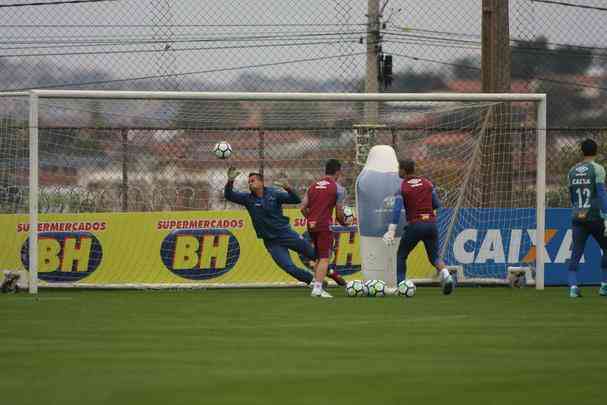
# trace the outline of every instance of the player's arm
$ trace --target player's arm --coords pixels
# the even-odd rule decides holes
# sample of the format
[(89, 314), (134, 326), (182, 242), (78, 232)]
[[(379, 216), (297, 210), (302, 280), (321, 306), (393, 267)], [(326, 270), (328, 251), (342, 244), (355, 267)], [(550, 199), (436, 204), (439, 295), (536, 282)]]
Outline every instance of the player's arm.
[(336, 218), (337, 222), (343, 226), (347, 226), (349, 225), (344, 214), (344, 203), (346, 196), (346, 192), (345, 188), (338, 184), (336, 194)]
[(309, 214), (309, 200), (307, 192), (306, 193), (300, 206), (300, 210), (303, 216), (307, 218)]
[(599, 199), (601, 215), (603, 219), (605, 227), (604, 234), (607, 237), (607, 193), (605, 185), (605, 171), (603, 166), (597, 165), (596, 170), (596, 185), (597, 195)]
[(383, 237), (384, 242), (388, 245), (394, 244), (397, 226), (400, 221), (401, 212), (404, 207), (404, 200), (400, 191), (395, 197), (392, 213), (392, 218), (387, 230)]
[(246, 193), (238, 192), (233, 190), (234, 181), (240, 173), (233, 167), (228, 168), (227, 176), (228, 180), (224, 188), (224, 196), (227, 200), (237, 204), (245, 205), (247, 195)]
[(433, 188), (432, 193), (432, 207), (435, 211), (442, 207), (441, 201), (440, 200), (436, 192), (436, 189)]

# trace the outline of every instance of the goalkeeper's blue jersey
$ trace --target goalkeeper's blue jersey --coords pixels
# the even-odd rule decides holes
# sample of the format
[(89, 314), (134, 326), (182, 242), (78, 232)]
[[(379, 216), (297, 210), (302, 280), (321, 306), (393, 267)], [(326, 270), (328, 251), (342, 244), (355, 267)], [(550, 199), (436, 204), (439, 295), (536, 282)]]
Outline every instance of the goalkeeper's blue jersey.
[(225, 199), (245, 207), (249, 213), (258, 238), (269, 240), (277, 239), (289, 234), (291, 229), (290, 226), (289, 218), (283, 215), (282, 204), (299, 204), (301, 200), (298, 195), (291, 191), (285, 192), (275, 188), (269, 187), (264, 187), (263, 197), (258, 197), (251, 193), (238, 192), (233, 190), (233, 182), (228, 182), (225, 187), (224, 192)]
[(602, 186), (605, 182), (605, 169), (600, 165), (593, 161), (578, 163), (569, 170), (568, 178), (570, 197), (573, 209), (573, 220), (577, 222), (585, 222), (602, 220), (601, 209), (601, 202), (598, 190), (598, 184)]

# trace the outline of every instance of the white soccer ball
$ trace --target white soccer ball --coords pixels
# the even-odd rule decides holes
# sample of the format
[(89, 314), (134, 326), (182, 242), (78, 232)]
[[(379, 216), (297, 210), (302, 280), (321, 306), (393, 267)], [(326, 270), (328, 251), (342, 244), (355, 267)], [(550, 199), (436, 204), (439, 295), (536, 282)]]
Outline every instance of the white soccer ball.
[(350, 297), (354, 297), (365, 296), (366, 294), (366, 290), (367, 290), (363, 283), (359, 280), (355, 280), (351, 281), (348, 281), (346, 285), (346, 295)]
[(221, 141), (214, 146), (213, 151), (213, 152), (217, 158), (222, 159), (226, 159), (230, 157), (232, 153), (232, 149), (230, 144), (224, 141)]
[(366, 284), (368, 290), (368, 294), (367, 295), (371, 297), (382, 297), (386, 295), (386, 285), (384, 281), (380, 280), (368, 280), (365, 282), (365, 286)]
[(402, 280), (398, 285), (398, 295), (402, 296), (406, 298), (410, 298), (414, 296), (416, 292), (416, 287), (414, 283), (410, 280)]

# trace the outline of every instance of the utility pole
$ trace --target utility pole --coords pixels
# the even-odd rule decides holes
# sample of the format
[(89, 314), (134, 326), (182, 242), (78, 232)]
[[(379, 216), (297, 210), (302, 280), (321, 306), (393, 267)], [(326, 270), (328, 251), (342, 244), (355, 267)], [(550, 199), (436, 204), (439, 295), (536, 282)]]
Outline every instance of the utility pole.
[(509, 32), (509, 0), (482, 0), (482, 54), (481, 69), (482, 91), (490, 93), (505, 92), (509, 92), (511, 83), (511, 56)]
[[(512, 174), (512, 144), (513, 132), (510, 124), (511, 108), (510, 104), (502, 104), (488, 110), (489, 130), (485, 131), (482, 141), (483, 154), (482, 167), (482, 198), (484, 207), (513, 207)], [(489, 93), (511, 92), (511, 55), (509, 29), (509, 0), (482, 0), (482, 46), (481, 69), (482, 91)]]
[[(367, 46), (366, 77), (365, 93), (379, 93), (379, 82), (378, 78), (379, 70), (378, 66), (379, 60), (378, 61), (380, 42), (380, 0), (368, 0), (367, 20), (368, 19), (366, 40)], [(365, 102), (365, 124), (370, 125), (378, 124), (378, 102)]]

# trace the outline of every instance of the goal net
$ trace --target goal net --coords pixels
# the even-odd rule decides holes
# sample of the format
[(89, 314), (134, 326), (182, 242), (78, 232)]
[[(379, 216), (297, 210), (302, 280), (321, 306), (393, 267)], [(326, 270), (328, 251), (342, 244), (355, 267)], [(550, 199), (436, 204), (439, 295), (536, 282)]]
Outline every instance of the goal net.
[(20, 276), (19, 286), (25, 288), (28, 284), (28, 275), (21, 262), (21, 248), (23, 241), (16, 227), (16, 218), (20, 217), (23, 224), (28, 224), (29, 172), (29, 146), (28, 121), (29, 107), (27, 93), (0, 93), (0, 220), (3, 230), (0, 234), (0, 284), (9, 273), (16, 273)]
[[(536, 269), (540, 283), (543, 249), (534, 249), (543, 236), (543, 195), (543, 119), (543, 96), (530, 94), (395, 94), (199, 93), (83, 91), (34, 91), (30, 104), (22, 98), (12, 109), (2, 109), (2, 192), (3, 228), (15, 230), (4, 237), (7, 249), (3, 249), (2, 268), (36, 271), (42, 286), (123, 287), (289, 286), (299, 284), (276, 265), (256, 236), (247, 212), (240, 206), (227, 202), (223, 195), (227, 168), (234, 165), (241, 173), (234, 188), (246, 193), (248, 172), (262, 172), (267, 186), (286, 178), (300, 197), (311, 183), (324, 175), (324, 164), (329, 157), (342, 160), (348, 205), (354, 205), (354, 183), (366, 150), (377, 144), (392, 145), (399, 159), (414, 159), (419, 173), (433, 181), (443, 206), (439, 211), (440, 253), (463, 282), (504, 283), (510, 267)], [(335, 228), (337, 241), (332, 266), (351, 279), (361, 278), (356, 226)], [(408, 260), (408, 279), (432, 281), (433, 271), (420, 244)], [(305, 222), (296, 206), (283, 206), (296, 232), (305, 232)], [(227, 141), (234, 151), (228, 161), (216, 158), (212, 148), (219, 141)], [(306, 262), (293, 253), (294, 265), (306, 269)], [(35, 249), (29, 249), (29, 238), (36, 238)], [(33, 121), (24, 130), (29, 112)], [(36, 179), (30, 183), (29, 166)], [(26, 204), (30, 195), (37, 204)], [(39, 233), (28, 232), (32, 224)]]

